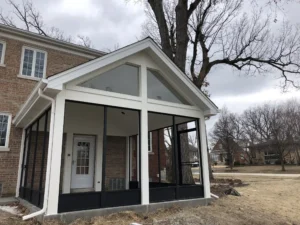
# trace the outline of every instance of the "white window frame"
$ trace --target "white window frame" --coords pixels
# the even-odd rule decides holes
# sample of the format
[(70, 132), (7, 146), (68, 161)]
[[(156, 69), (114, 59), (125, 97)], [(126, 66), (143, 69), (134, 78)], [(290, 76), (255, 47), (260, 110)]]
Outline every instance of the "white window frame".
[(0, 66), (5, 66), (4, 62), (5, 60), (4, 61), (5, 57), (6, 46), (6, 42), (1, 40), (0, 41), (0, 42), (3, 46), (2, 51), (0, 62)]
[[(47, 53), (46, 51), (35, 48), (30, 47), (26, 46), (23, 46), (22, 49), (21, 61), (20, 66), (20, 71), (18, 77), (30, 79), (35, 80), (39, 80), (45, 78), (46, 78), (46, 74), (47, 58)], [(32, 50), (34, 52), (33, 55), (32, 69), (31, 74), (30, 76), (26, 75), (23, 75), (22, 71), (23, 73), (24, 56), (26, 48), (28, 50)], [(43, 77), (41, 78), (35, 77), (34, 75), (35, 71), (36, 57), (37, 52), (40, 52), (45, 54), (44, 63)]]
[(9, 140), (11, 127), (11, 123), (12, 115), (9, 113), (0, 112), (0, 115), (3, 115), (8, 116), (7, 131), (6, 133), (5, 146), (0, 146), (0, 152), (3, 151), (7, 151), (11, 150), (9, 148)]

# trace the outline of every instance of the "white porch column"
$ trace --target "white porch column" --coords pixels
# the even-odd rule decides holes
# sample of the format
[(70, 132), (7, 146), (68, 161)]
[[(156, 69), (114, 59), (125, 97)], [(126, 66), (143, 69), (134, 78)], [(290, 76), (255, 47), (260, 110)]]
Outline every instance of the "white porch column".
[(209, 170), (208, 157), (207, 148), (207, 144), (206, 131), (204, 115), (199, 118), (199, 130), (200, 134), (201, 152), (202, 168), (203, 178), (204, 196), (204, 198), (210, 198), (210, 189)]
[[(46, 214), (49, 215), (57, 214), (58, 210), (59, 187), (60, 181), (61, 162), (62, 150), (63, 132), (64, 124), (65, 102), (64, 92), (62, 91), (57, 95), (55, 103), (53, 127), (53, 135), (52, 144), (50, 139), (49, 141), (49, 145), (52, 145), (51, 152), (52, 155), (50, 165), (48, 168), (51, 170), (46, 172), (50, 172), (48, 198), (48, 205)], [(49, 158), (49, 153), (48, 156)]]
[(144, 63), (141, 67), (141, 85), (140, 83), (141, 89), (142, 105), (142, 109), (140, 113), (141, 137), (140, 136), (141, 143), (138, 144), (141, 148), (141, 154), (139, 155), (140, 159), (141, 167), (140, 165), (141, 171), (140, 170), (141, 175), (141, 180), (139, 181), (141, 185), (141, 205), (145, 205), (149, 204), (149, 175), (148, 154), (148, 118), (147, 103), (148, 99), (147, 94), (147, 70), (146, 63)]
[(141, 115), (141, 164), (141, 181), (140, 179), (141, 187), (141, 205), (145, 205), (149, 204), (149, 182), (148, 153), (148, 114), (147, 110), (142, 110)]

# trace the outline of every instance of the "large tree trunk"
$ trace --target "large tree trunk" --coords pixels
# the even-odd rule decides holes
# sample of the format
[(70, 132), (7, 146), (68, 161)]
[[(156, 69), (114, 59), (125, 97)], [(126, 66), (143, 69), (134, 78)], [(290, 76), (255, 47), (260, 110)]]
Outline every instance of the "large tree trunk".
[(182, 184), (195, 184), (195, 179), (194, 181), (192, 170), (192, 166), (190, 163), (190, 148), (188, 138), (188, 133), (184, 133), (177, 137), (180, 138), (180, 148), (178, 149), (179, 153), (179, 157), (181, 157), (181, 165), (179, 165), (179, 169), (181, 169), (182, 180)]

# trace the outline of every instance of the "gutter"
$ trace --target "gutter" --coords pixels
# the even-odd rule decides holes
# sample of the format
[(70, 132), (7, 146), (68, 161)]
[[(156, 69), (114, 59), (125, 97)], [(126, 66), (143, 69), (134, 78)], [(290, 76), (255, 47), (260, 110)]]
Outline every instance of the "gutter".
[[(50, 123), (49, 138), (48, 151), (46, 175), (45, 187), (44, 198), (43, 208), (39, 211), (33, 213), (22, 217), (23, 220), (27, 220), (37, 216), (41, 215), (45, 213), (47, 209), (49, 196), (49, 186), (51, 170), (52, 157), (53, 141), (54, 122), (55, 112), (55, 100), (52, 98), (43, 94), (43, 92), (40, 87), (38, 90), (38, 93), (39, 97), (43, 98), (50, 101), (51, 103), (51, 112)], [(49, 155), (50, 151), (52, 153)]]

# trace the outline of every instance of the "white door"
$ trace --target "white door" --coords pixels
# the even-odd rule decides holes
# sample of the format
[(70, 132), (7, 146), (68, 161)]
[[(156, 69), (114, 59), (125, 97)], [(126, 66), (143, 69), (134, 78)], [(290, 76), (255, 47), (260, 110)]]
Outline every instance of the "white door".
[(95, 137), (91, 136), (74, 136), (73, 151), (72, 172), (71, 185), (71, 189), (77, 189), (81, 188), (88, 189), (92, 189), (94, 186), (94, 165), (95, 157), (94, 159), (95, 153)]

